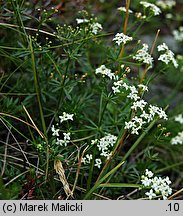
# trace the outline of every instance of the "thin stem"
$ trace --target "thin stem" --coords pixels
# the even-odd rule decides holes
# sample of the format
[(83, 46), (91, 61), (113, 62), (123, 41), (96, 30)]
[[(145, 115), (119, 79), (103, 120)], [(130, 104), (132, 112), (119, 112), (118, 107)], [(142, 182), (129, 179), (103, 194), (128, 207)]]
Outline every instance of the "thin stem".
[[(124, 30), (123, 31), (125, 35), (127, 31), (128, 20), (129, 16), (129, 12), (130, 0), (127, 0), (126, 3), (126, 13), (124, 25)], [(122, 44), (122, 47), (120, 53), (119, 58), (123, 58), (122, 57), (124, 53), (124, 44)]]
[(115, 167), (110, 171), (103, 177), (97, 182), (95, 184), (85, 196), (84, 198), (85, 200), (89, 198), (92, 193), (97, 189), (102, 182), (115, 172), (116, 172), (118, 168), (122, 166), (124, 163), (124, 161), (121, 162)]
[(37, 97), (39, 108), (41, 120), (44, 134), (46, 137), (46, 126), (44, 118), (43, 109), (42, 111), (41, 97), (39, 85), (38, 76), (36, 68), (36, 66), (34, 52), (32, 44), (32, 40), (31, 37), (29, 37), (30, 41), (29, 43), (31, 55), (32, 65), (33, 74), (34, 78), (34, 84), (37, 96)]
[[(158, 30), (155, 37), (152, 47), (150, 53), (150, 55), (152, 55), (157, 41), (158, 35), (159, 37), (160, 29), (158, 29)], [(142, 84), (145, 77), (149, 68), (147, 64), (144, 71), (144, 72), (140, 80), (140, 84)]]

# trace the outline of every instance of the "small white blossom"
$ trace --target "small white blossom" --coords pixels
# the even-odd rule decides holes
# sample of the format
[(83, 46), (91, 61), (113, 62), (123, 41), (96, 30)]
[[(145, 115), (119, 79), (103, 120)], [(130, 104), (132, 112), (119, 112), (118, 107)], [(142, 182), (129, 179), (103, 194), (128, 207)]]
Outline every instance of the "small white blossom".
[(127, 97), (135, 101), (136, 101), (141, 98), (138, 96), (138, 91), (135, 86), (128, 86), (128, 90), (129, 88), (131, 92), (129, 93)]
[(117, 33), (113, 39), (114, 42), (115, 40), (116, 44), (120, 45), (121, 43), (125, 44), (129, 41), (132, 41), (133, 39), (133, 38), (126, 35), (122, 33)]
[(143, 128), (141, 127), (147, 122), (143, 120), (143, 119), (136, 116), (134, 117), (133, 117), (131, 121), (127, 122), (125, 122), (125, 129), (127, 129), (131, 130), (131, 134), (135, 134), (137, 135), (139, 134), (139, 130)]
[(145, 175), (149, 177), (149, 178), (153, 177), (154, 173), (153, 175), (153, 172), (147, 169), (145, 171)]
[(55, 129), (55, 126), (53, 124), (51, 128), (52, 134), (52, 136), (59, 136), (59, 129)]
[(144, 91), (148, 91), (148, 87), (146, 85), (140, 84), (137, 86), (142, 89)]
[(171, 139), (171, 143), (172, 145), (183, 144), (183, 131), (181, 132), (179, 132), (177, 136)]
[(154, 4), (148, 2), (142, 1), (139, 3), (144, 6), (142, 7), (149, 8), (150, 12), (151, 10), (155, 16), (160, 14), (161, 12), (160, 8), (158, 7)]
[(173, 33), (175, 40), (178, 40), (176, 41), (182, 42), (183, 40), (183, 26), (180, 26), (178, 30), (174, 30)]
[(90, 154), (87, 154), (86, 157), (89, 163), (90, 163), (90, 162), (92, 159), (92, 154), (88, 155)]
[(183, 124), (183, 115), (181, 114), (178, 115), (174, 117), (176, 118), (174, 118), (176, 122), (180, 122), (178, 123)]
[(120, 93), (120, 87), (122, 87), (123, 81), (121, 80), (114, 82), (114, 87), (113, 85), (112, 89), (114, 93), (114, 94), (119, 93)]
[(70, 141), (70, 132), (66, 133), (63, 133), (64, 137), (64, 139), (61, 139), (57, 138), (56, 143), (57, 145), (66, 146), (67, 146), (67, 145)]
[(98, 141), (97, 145), (99, 152), (100, 150), (100, 155), (108, 159), (110, 158), (108, 157), (110, 157), (112, 153), (110, 149), (112, 147), (113, 147), (116, 142), (117, 138), (117, 137), (111, 134), (107, 134), (107, 135), (103, 137)]
[(159, 52), (161, 51), (165, 51), (169, 49), (167, 45), (164, 43), (162, 44), (157, 47)]
[(98, 139), (94, 139), (96, 140), (91, 140), (91, 145), (93, 145), (97, 143), (98, 141)]
[(63, 121), (72, 120), (73, 120), (73, 118), (74, 114), (69, 114), (65, 112), (64, 111), (62, 116), (59, 116), (61, 124)]
[(135, 101), (137, 101), (140, 97), (135, 93), (133, 93), (131, 92), (127, 97)]
[(162, 44), (157, 47), (159, 52), (165, 52), (159, 56), (158, 60), (159, 60), (165, 63), (165, 64), (169, 64), (171, 61), (176, 69), (178, 66), (178, 64), (174, 57), (174, 53), (168, 48), (168, 46), (164, 43)]
[[(125, 12), (126, 14), (126, 7), (120, 7), (116, 10), (122, 11), (120, 12)], [(130, 13), (132, 13), (134, 12), (130, 9), (128, 9), (129, 14)]]
[(100, 169), (102, 163), (101, 159), (95, 159), (95, 165), (94, 166), (98, 167)]
[(92, 159), (93, 158), (91, 154), (87, 154), (86, 156), (82, 158), (81, 162), (85, 164), (90, 164), (90, 163)]
[(77, 24), (86, 23), (90, 22), (89, 21), (88, 19), (81, 19), (77, 18), (76, 20)]
[(122, 86), (127, 90), (129, 89), (129, 86), (125, 83), (124, 82)]
[(176, 5), (176, 1), (172, 0), (157, 0), (156, 4), (163, 9), (171, 9), (172, 7)]
[(95, 73), (98, 74), (106, 75), (107, 76), (112, 80), (112, 79), (116, 79), (116, 78), (115, 74), (111, 72), (111, 69), (106, 68), (106, 66), (105, 65), (101, 65), (100, 67), (96, 69)]
[(144, 111), (143, 111), (141, 115), (140, 116), (140, 117), (145, 119), (148, 120), (150, 119), (151, 115), (147, 113)]
[(141, 180), (142, 184), (146, 187), (149, 187), (151, 185), (152, 181), (152, 180), (147, 177), (144, 176)]
[(141, 100), (133, 102), (133, 104), (131, 108), (135, 110), (137, 110), (137, 108), (141, 108), (139, 109), (143, 110), (147, 103), (147, 102), (143, 100)]
[(90, 28), (91, 26), (91, 32), (96, 35), (101, 29), (102, 31), (102, 25), (100, 23), (96, 22), (96, 23), (91, 24)]
[(150, 191), (145, 193), (149, 198), (150, 200), (154, 197), (156, 197), (156, 195), (153, 191), (152, 188)]
[(168, 196), (172, 194), (172, 188), (170, 188), (171, 181), (170, 180), (168, 176), (164, 178), (155, 176), (156, 177), (153, 177), (154, 175), (155, 174), (147, 169), (146, 169), (145, 173), (146, 174), (141, 176), (141, 181), (143, 186), (148, 188), (150, 189), (149, 191), (145, 193), (149, 198), (150, 200), (155, 197), (157, 196), (159, 197), (160, 195), (163, 199), (167, 199)]
[(135, 55), (134, 54), (133, 59), (137, 60), (138, 61), (149, 65), (150, 69), (151, 68), (153, 63), (153, 59), (152, 57), (148, 52), (148, 46), (147, 44), (143, 44), (143, 48), (137, 51)]

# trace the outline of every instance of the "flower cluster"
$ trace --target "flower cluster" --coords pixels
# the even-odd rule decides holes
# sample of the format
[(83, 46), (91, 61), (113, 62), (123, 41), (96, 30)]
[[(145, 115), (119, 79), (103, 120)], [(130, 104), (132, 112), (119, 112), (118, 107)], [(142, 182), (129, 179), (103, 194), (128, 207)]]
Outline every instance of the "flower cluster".
[[(52, 125), (51, 130), (52, 132), (52, 136), (55, 137), (56, 137), (56, 144), (62, 146), (67, 146), (67, 145), (70, 141), (71, 140), (70, 136), (71, 134), (70, 132), (66, 133), (63, 133), (63, 139), (58, 138), (60, 137), (59, 131), (61, 130), (59, 128), (55, 128), (55, 125)], [(65, 112), (64, 111), (62, 116), (59, 116), (60, 120), (61, 123), (68, 120), (73, 120), (73, 118), (74, 114), (69, 114)]]
[[(91, 140), (91, 145), (96, 145), (99, 153), (101, 157), (104, 157), (105, 159), (109, 159), (112, 153), (111, 151), (111, 147), (113, 147), (116, 142), (117, 138), (117, 137), (111, 134), (108, 134), (106, 135), (100, 139)], [(85, 164), (90, 162), (92, 158), (92, 157), (91, 153), (89, 156), (88, 154), (84, 157), (83, 157), (81, 162)], [(100, 168), (102, 164), (102, 162), (101, 158), (97, 158), (96, 157), (94, 166)]]
[(93, 158), (91, 154), (87, 154), (86, 156), (82, 158), (81, 162), (85, 164), (90, 164), (90, 163), (92, 159)]
[(116, 44), (119, 45), (122, 43), (125, 44), (128, 42), (133, 40), (133, 38), (126, 35), (122, 33), (117, 33), (113, 39), (113, 42), (114, 40)]
[[(157, 116), (162, 119), (167, 120), (167, 116), (165, 112), (162, 108), (149, 104), (138, 96), (138, 91), (136, 87), (135, 86), (131, 86), (121, 80), (119, 81), (114, 82), (114, 86), (112, 88), (114, 94), (119, 93), (119, 92), (124, 90), (128, 93), (127, 98), (131, 99), (132, 100), (132, 104), (131, 109), (135, 111), (136, 111), (136, 115), (128, 122), (125, 122), (125, 129), (127, 129), (131, 131), (131, 134), (139, 134), (139, 132), (145, 124), (150, 122)], [(139, 84), (138, 87), (140, 89), (143, 91), (148, 91), (148, 87), (142, 84)], [(147, 108), (148, 112), (144, 110)]]
[(181, 114), (178, 115), (174, 117), (176, 118), (174, 118), (176, 122), (180, 122), (178, 123), (183, 124), (183, 115)]
[(90, 27), (91, 28), (91, 32), (96, 35), (97, 33), (103, 29), (101, 24), (97, 22), (96, 23), (92, 23)]
[[(126, 14), (126, 7), (119, 7), (118, 10), (122, 12), (125, 12)], [(132, 13), (134, 12), (130, 9), (128, 9), (129, 14), (130, 13)]]
[(90, 29), (91, 29), (91, 33), (92, 33), (96, 35), (97, 33), (103, 29), (101, 24), (97, 22), (93, 22), (93, 20), (92, 19), (88, 20), (90, 19), (83, 19), (77, 18), (76, 21), (78, 25), (85, 23), (87, 23), (88, 24)]
[(56, 140), (56, 144), (62, 146), (67, 146), (67, 145), (70, 141), (70, 132), (66, 133), (63, 133), (64, 137), (64, 139), (61, 139), (57, 138)]
[(62, 116), (59, 116), (61, 124), (63, 121), (72, 120), (73, 120), (73, 118), (74, 114), (69, 114), (65, 112), (64, 111)]
[(155, 16), (160, 14), (161, 12), (160, 8), (159, 8), (154, 4), (148, 2), (142, 1), (139, 3), (144, 6), (142, 7), (149, 8), (150, 12), (151, 10)]
[(105, 157), (105, 158), (109, 159), (110, 155), (111, 157), (111, 152), (110, 147), (113, 147), (116, 142), (117, 138), (116, 136), (109, 134), (108, 134), (102, 138), (98, 141), (97, 146), (101, 156)]
[(77, 18), (76, 20), (77, 24), (86, 23), (90, 22), (89, 21), (88, 19), (83, 19)]
[(178, 135), (171, 139), (171, 143), (172, 145), (183, 144), (183, 131), (181, 132), (179, 132)]
[(112, 81), (112, 79), (116, 79), (116, 78), (115, 74), (111, 72), (111, 69), (106, 68), (106, 66), (105, 65), (101, 65), (100, 67), (96, 69), (95, 73), (97, 74), (101, 74), (105, 76), (108, 76)]
[(174, 54), (168, 47), (165, 43), (162, 44), (157, 47), (158, 48), (158, 52), (165, 52), (159, 56), (158, 60), (159, 60), (165, 63), (165, 64), (169, 64), (169, 62), (172, 62), (175, 68), (179, 67), (178, 66), (178, 64), (174, 57)]
[(174, 30), (173, 33), (175, 40), (178, 40), (176, 41), (182, 42), (183, 40), (183, 26), (180, 26), (178, 30)]
[(157, 0), (156, 4), (163, 9), (170, 9), (177, 4), (176, 3), (174, 0)]
[(150, 69), (152, 66), (153, 60), (152, 56), (148, 53), (148, 46), (147, 44), (143, 44), (143, 48), (137, 51), (135, 55), (134, 54), (133, 59), (137, 60), (138, 61), (149, 65)]
[(149, 191), (145, 193), (149, 198), (150, 200), (156, 197), (161, 197), (165, 200), (166, 200), (168, 196), (172, 194), (172, 189), (169, 185), (171, 184), (171, 182), (168, 176), (165, 178), (157, 177), (153, 177), (154, 175), (155, 174), (147, 169), (145, 171), (145, 175), (142, 175), (141, 177), (141, 181), (143, 186), (150, 189)]

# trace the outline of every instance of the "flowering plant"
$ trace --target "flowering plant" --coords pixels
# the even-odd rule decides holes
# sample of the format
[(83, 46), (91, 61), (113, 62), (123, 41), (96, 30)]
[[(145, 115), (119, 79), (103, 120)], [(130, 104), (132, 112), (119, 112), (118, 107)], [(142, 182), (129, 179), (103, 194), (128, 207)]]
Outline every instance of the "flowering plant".
[[(182, 83), (183, 61), (182, 50), (178, 48), (182, 43), (182, 26), (178, 26), (181, 13), (183, 9), (182, 3), (178, 1), (136, 1), (130, 4), (130, 0), (126, 0), (126, 4), (116, 8), (116, 2), (98, 1), (89, 7), (82, 2), (77, 4), (73, 1), (57, 4), (55, 0), (45, 4), (40, 1), (33, 5), (30, 1), (3, 3), (3, 20), (0, 24), (2, 31), (0, 54), (2, 58), (2, 76), (0, 80), (2, 98), (0, 118), (1, 122), (1, 159), (2, 177), (5, 191), (15, 191), (18, 193), (7, 193), (9, 198), (34, 199), (129, 199), (172, 199), (178, 196), (182, 197), (182, 185), (176, 182), (183, 182), (180, 169), (182, 164), (183, 122)], [(19, 177), (24, 184), (18, 183)], [(170, 14), (176, 12), (177, 16)], [(175, 9), (180, 6), (180, 11)]]

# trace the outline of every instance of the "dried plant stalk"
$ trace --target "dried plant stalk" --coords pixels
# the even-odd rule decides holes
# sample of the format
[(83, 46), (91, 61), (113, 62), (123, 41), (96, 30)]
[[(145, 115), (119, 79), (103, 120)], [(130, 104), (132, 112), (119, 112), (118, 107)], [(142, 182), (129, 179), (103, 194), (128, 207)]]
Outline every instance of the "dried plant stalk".
[(72, 198), (73, 196), (73, 194), (71, 190), (70, 191), (69, 182), (68, 184), (67, 180), (65, 176), (65, 172), (64, 169), (60, 160), (56, 159), (54, 161), (54, 168), (56, 172), (59, 176), (59, 178), (63, 185), (64, 190), (67, 196), (67, 198), (71, 196)]

